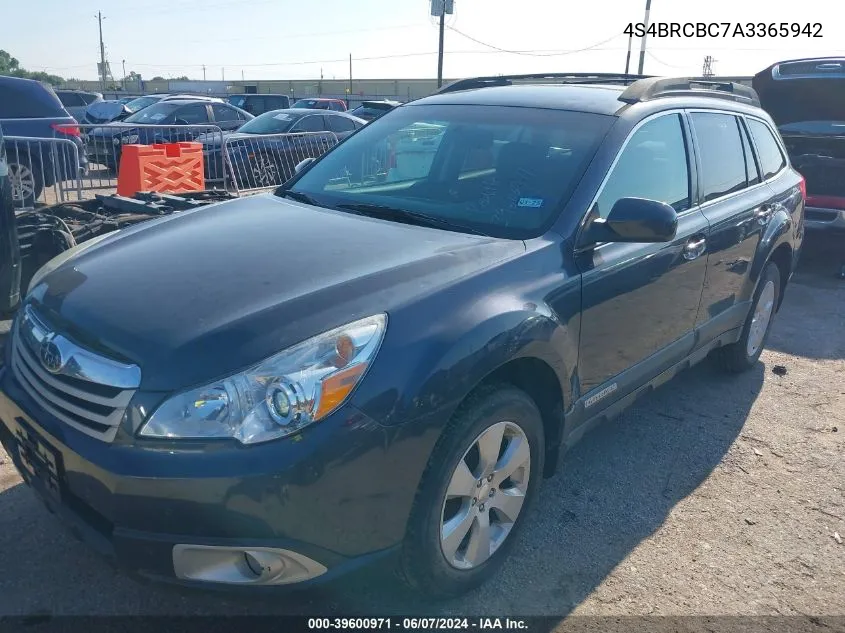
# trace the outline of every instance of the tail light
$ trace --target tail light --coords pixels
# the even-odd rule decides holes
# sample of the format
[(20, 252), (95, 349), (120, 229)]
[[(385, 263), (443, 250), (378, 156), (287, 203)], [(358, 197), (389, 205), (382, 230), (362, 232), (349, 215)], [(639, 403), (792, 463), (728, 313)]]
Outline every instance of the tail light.
[(802, 197), (802, 199), (806, 201), (807, 197), (807, 194), (806, 179), (802, 176), (799, 183), (799, 187)]
[(66, 135), (78, 137), (82, 135), (79, 128), (77, 125), (69, 124), (57, 124), (53, 123), (51, 126), (57, 133)]

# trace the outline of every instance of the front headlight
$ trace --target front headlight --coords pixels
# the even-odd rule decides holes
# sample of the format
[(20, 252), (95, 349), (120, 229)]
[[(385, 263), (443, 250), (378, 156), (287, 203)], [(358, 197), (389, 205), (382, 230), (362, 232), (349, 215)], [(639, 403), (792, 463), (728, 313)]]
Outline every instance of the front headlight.
[(244, 444), (253, 444), (286, 436), (326, 417), (345, 401), (362, 378), (380, 346), (386, 326), (387, 315), (380, 314), (342, 326), (309, 339), (277, 354), (247, 370), (216, 382), (172, 396), (159, 407), (141, 429), (140, 436), (154, 438), (234, 438)]

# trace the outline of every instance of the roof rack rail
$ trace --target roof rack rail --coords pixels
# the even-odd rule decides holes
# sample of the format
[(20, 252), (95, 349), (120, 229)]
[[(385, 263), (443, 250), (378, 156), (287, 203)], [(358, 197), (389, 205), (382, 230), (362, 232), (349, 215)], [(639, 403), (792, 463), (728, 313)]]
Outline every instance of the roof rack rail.
[(758, 94), (753, 88), (734, 82), (722, 82), (686, 77), (675, 78), (659, 77), (652, 77), (643, 79), (633, 83), (619, 96), (619, 100), (628, 103), (635, 103), (660, 98), (676, 96), (699, 96), (724, 99), (748, 103), (760, 107), (760, 102)]
[(630, 85), (637, 81), (652, 77), (648, 75), (639, 75), (608, 73), (538, 73), (536, 74), (505, 75), (469, 78), (456, 81), (438, 90), (437, 94), (447, 93), (480, 88), (512, 85), (517, 81), (539, 82), (545, 80), (553, 80), (565, 84), (607, 84)]

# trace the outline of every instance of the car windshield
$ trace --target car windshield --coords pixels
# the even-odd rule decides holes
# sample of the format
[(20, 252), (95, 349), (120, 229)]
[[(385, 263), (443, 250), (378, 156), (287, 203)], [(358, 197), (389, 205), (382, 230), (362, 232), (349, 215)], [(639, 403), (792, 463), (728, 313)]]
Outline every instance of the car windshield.
[(158, 97), (139, 97), (126, 102), (125, 107), (132, 113), (137, 112), (147, 107), (156, 103), (160, 100)]
[(143, 109), (126, 118), (124, 122), (135, 123), (146, 123), (150, 124), (167, 123), (174, 112), (182, 105), (166, 102), (159, 102)]
[(249, 121), (239, 128), (238, 133), (259, 134), (266, 134), (283, 133), (288, 132), (295, 121), (299, 119), (301, 115), (294, 115), (283, 110), (274, 110), (260, 115)]
[[(371, 123), (324, 156), (291, 185), (290, 191), (315, 201), (319, 205), (353, 212), (390, 211), (395, 219), (402, 213), (424, 215), (460, 229), (519, 240), (537, 236), (553, 221), (579, 181), (613, 121), (613, 117), (589, 113), (504, 106), (420, 105), (397, 109)], [(289, 195), (283, 188), (278, 195)]]

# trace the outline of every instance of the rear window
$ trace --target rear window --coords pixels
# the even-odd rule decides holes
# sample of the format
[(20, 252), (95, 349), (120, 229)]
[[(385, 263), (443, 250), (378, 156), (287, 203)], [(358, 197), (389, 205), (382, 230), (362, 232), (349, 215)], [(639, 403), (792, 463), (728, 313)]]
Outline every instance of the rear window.
[(468, 230), (511, 239), (525, 239), (538, 235), (556, 218), (585, 171), (614, 118), (609, 116), (579, 112), (498, 106), (462, 106), (422, 105), (400, 109), (367, 125), (323, 157), (292, 186), (292, 190), (309, 195), (324, 206), (343, 209), (343, 205), (376, 205), (423, 214), (452, 223), (459, 230)]
[(49, 87), (37, 82), (22, 80), (20, 81), (6, 81), (0, 82), (0, 118), (56, 118), (69, 116), (55, 92)]
[(83, 99), (81, 94), (73, 92), (57, 92), (57, 95), (64, 106), (70, 106), (70, 107), (86, 105), (85, 101)]
[(784, 168), (786, 164), (785, 158), (773, 134), (767, 125), (755, 119), (748, 119), (748, 125), (758, 152), (764, 179), (771, 178)]

